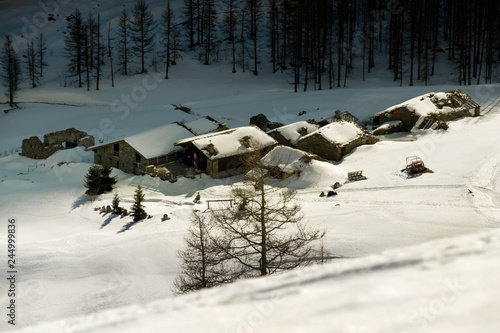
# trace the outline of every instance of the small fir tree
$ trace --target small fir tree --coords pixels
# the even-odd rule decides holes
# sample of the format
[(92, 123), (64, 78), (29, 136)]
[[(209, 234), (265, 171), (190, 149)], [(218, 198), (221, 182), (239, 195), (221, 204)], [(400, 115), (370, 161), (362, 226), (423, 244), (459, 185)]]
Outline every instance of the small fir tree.
[(115, 193), (114, 196), (112, 203), (112, 210), (113, 214), (117, 214), (118, 215), (122, 214), (123, 210), (123, 208), (119, 206), (120, 202), (120, 199), (117, 193)]
[(84, 185), (87, 189), (86, 194), (92, 196), (98, 195), (112, 190), (117, 181), (116, 177), (111, 177), (110, 175), (112, 168), (108, 166), (104, 167), (100, 165), (94, 164), (89, 168), (88, 172), (85, 176)]
[(134, 218), (134, 221), (138, 221), (146, 219), (148, 216), (142, 204), (145, 198), (143, 191), (140, 185), (139, 184), (134, 194), (134, 198), (135, 202), (131, 208), (131, 214)]
[(197, 192), (197, 194), (194, 200), (192, 201), (197, 204), (201, 203), (201, 197), (199, 192)]

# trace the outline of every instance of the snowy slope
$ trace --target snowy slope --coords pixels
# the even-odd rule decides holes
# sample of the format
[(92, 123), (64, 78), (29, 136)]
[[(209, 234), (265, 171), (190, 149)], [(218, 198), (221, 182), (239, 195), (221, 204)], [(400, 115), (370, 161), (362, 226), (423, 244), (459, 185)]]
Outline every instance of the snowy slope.
[[(192, 324), (178, 322), (180, 332), (214, 320), (213, 327), (223, 330), (240, 316), (252, 315), (253, 302), (232, 303), (239, 299), (257, 297), (261, 290), (271, 290), (284, 283), (285, 276), (268, 280), (242, 281), (244, 287), (230, 286), (225, 297), (213, 299), (213, 291), (183, 298), (172, 298), (172, 281), (178, 273), (177, 251), (183, 247), (183, 237), (188, 226), (191, 208), (206, 210), (205, 200), (212, 198), (227, 198), (233, 183), (241, 180), (237, 177), (217, 181), (204, 176), (200, 179), (181, 179), (173, 184), (148, 177), (138, 177), (115, 171), (119, 179), (117, 190), (126, 209), (132, 204), (133, 191), (139, 183), (146, 191), (146, 210), (154, 218), (134, 225), (130, 219), (114, 217), (94, 211), (94, 207), (111, 204), (112, 193), (101, 196), (95, 203), (84, 197), (83, 176), (90, 165), (92, 155), (80, 149), (59, 152), (46, 161), (35, 161), (8, 152), (9, 147), (18, 147), (21, 139), (29, 134), (44, 134), (47, 129), (63, 129), (73, 124), (72, 114), (83, 124), (97, 123), (110, 112), (100, 106), (70, 107), (27, 104), (24, 109), (2, 115), (2, 149), (8, 155), (0, 158), (0, 210), (3, 216), (14, 216), (19, 222), (19, 270), (22, 277), (19, 281), (19, 328), (50, 322), (33, 331), (52, 332), (55, 326), (71, 322), (83, 332), (90, 331), (102, 319), (112, 327), (124, 321), (117, 313), (123, 313), (136, 325), (154, 331), (166, 318), (184, 317), (170, 308), (186, 309), (190, 319), (197, 318)], [(425, 251), (417, 245), (433, 240), (440, 244), (440, 239), (495, 229), (499, 227), (498, 188), (500, 157), (499, 109), (496, 96), (492, 95), (483, 105), (483, 117), (455, 120), (447, 132), (426, 131), (394, 135), (372, 146), (359, 147), (336, 165), (313, 163), (288, 185), (297, 191), (306, 221), (311, 226), (327, 230), (324, 246), (329, 256), (343, 258), (329, 262), (329, 268), (354, 263), (393, 248), (393, 254), (408, 252), (403, 248), (414, 244), (414, 252)], [(412, 311), (399, 314), (407, 323), (414, 310), (427, 305), (444, 288), (443, 281), (436, 282), (439, 276), (462, 276), (469, 281), (476, 278), (480, 285), (488, 286), (489, 276), (482, 265), (492, 267), (488, 254), (475, 253), (469, 257), (477, 275), (458, 263), (449, 273), (438, 265), (428, 277), (418, 264), (382, 273), (372, 268), (374, 276), (349, 274), (342, 278), (345, 287), (320, 276), (331, 274), (319, 268), (311, 272), (311, 284), (286, 293), (288, 307), (275, 318), (285, 317), (291, 324), (287, 327), (284, 321), (273, 319), (273, 328), (282, 325), (289, 330), (303, 327), (294, 319), (302, 317), (292, 311), (306, 311), (315, 322), (323, 322), (332, 309), (349, 312), (332, 323), (344, 331), (351, 331), (352, 320), (360, 308), (367, 323), (364, 331), (371, 332), (370, 327), (382, 327), (378, 331), (401, 332), (400, 327), (389, 329), (380, 309), (383, 304), (399, 304), (389, 296), (405, 298), (405, 281), (410, 279), (411, 302), (401, 307)], [(405, 165), (405, 156), (418, 154), (435, 173), (407, 179), (398, 171)], [(492, 328), (491, 308), (483, 304), (495, 305), (495, 293), (486, 293), (478, 287), (470, 287), (470, 299), (486, 299), (477, 304), (477, 312), (484, 313), (483, 325)], [(347, 172), (362, 169), (368, 180), (343, 184), (335, 198), (322, 198), (318, 195), (337, 181), (344, 182)], [(349, 99), (361, 94), (376, 101), (381, 91), (372, 94), (371, 89), (351, 89), (349, 94), (336, 95), (338, 103), (349, 103)], [(214, 312), (192, 309), (191, 304), (197, 299), (221, 313), (216, 321)], [(398, 288), (377, 290), (377, 284), (367, 281), (382, 281), (390, 278)], [(326, 102), (335, 91), (315, 95), (319, 105)], [(451, 319), (431, 321), (451, 332)], [(116, 122), (116, 132), (127, 132), (130, 122)], [(137, 124), (154, 129), (156, 120), (148, 118)], [(243, 122), (247, 114), (235, 110), (230, 116)], [(462, 307), (448, 315), (453, 319), (470, 308)], [(201, 194), (202, 204), (196, 205), (192, 202), (197, 192)], [(248, 284), (257, 286), (254, 293), (243, 292)], [(384, 101), (397, 99), (388, 88)], [(364, 306), (364, 295), (372, 295), (370, 306)], [(122, 306), (132, 306), (109, 313), (101, 311)], [(161, 215), (169, 213), (170, 220), (161, 223)], [(58, 122), (42, 122), (46, 114)], [(7, 301), (6, 293), (1, 293), (0, 304)], [(145, 108), (141, 111), (154, 115), (157, 111)], [(236, 105), (240, 98), (234, 97), (230, 100)], [(16, 122), (25, 123), (15, 131)], [(4, 231), (6, 221), (2, 220), (0, 226)], [(403, 93), (410, 94), (413, 89), (407, 88)], [(318, 327), (319, 331), (327, 331), (328, 327)], [(0, 246), (5, 246), (5, 240), (0, 238)], [(116, 332), (123, 332), (123, 327), (118, 326)], [(69, 321), (75, 316), (84, 318)]]
[(237, 282), (229, 286), (204, 291), (176, 298), (100, 312), (92, 315), (47, 323), (15, 332), (88, 332), (103, 333), (126, 332), (199, 332), (201, 328), (205, 332), (393, 332), (497, 332), (500, 328), (500, 319), (497, 312), (500, 302), (500, 292), (496, 275), (500, 270), (500, 233), (496, 230), (482, 233), (426, 243), (418, 246), (386, 251), (379, 254), (351, 260), (340, 260), (271, 277)]

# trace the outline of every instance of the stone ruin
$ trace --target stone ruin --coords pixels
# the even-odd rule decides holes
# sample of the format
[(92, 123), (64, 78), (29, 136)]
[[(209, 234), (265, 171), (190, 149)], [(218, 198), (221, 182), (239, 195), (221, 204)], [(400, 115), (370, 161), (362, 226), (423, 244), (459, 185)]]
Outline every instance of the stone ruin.
[(24, 139), (22, 143), (22, 155), (34, 159), (45, 159), (60, 150), (73, 148), (79, 146), (87, 148), (94, 145), (95, 141), (94, 137), (89, 135), (85, 132), (77, 130), (74, 128), (64, 130), (44, 135), (43, 143), (38, 136), (34, 136), (28, 139)]

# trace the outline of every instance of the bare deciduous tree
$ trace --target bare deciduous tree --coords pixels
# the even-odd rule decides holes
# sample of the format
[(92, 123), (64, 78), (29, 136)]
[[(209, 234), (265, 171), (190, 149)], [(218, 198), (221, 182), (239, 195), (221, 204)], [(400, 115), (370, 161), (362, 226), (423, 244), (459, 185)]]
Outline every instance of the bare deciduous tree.
[(204, 288), (208, 288), (233, 281), (243, 274), (243, 271), (238, 269), (238, 266), (233, 265), (227, 260), (227, 256), (221, 252), (214, 242), (211, 234), (213, 225), (207, 222), (208, 217), (198, 211), (193, 211), (191, 219), (192, 224), (185, 239), (186, 248), (178, 253), (181, 260), (182, 271), (173, 284), (176, 293), (186, 293)]
[(14, 49), (13, 44), (13, 38), (8, 33), (5, 37), (2, 53), (2, 67), (3, 71), (4, 85), (7, 89), (6, 90), (6, 95), (9, 99), (9, 105), (13, 108), (15, 105), (14, 100), (16, 93), (19, 89), (19, 85), (21, 80), (21, 69), (20, 60)]
[(135, 4), (133, 12), (133, 17), (130, 28), (132, 35), (133, 50), (138, 57), (140, 57), (141, 69), (141, 73), (146, 73), (146, 55), (154, 52), (154, 42), (156, 26), (155, 20), (153, 15), (147, 4), (144, 0), (139, 0)]
[(129, 42), (129, 38), (130, 20), (129, 15), (126, 9), (123, 9), (119, 18), (118, 25), (118, 48), (119, 64), (122, 75), (128, 75), (128, 65), (130, 49)]
[(284, 181), (272, 177), (270, 173), (261, 162), (261, 155), (257, 153), (250, 157), (246, 157), (243, 164), (249, 171), (246, 177), (246, 182), (232, 191), (233, 206), (211, 211), (211, 221), (219, 231), (214, 239), (217, 246), (228, 258), (237, 262), (245, 268), (250, 276), (271, 274), (283, 270), (289, 270), (310, 262), (312, 248), (311, 243), (322, 238), (325, 233), (318, 230), (309, 230), (301, 222), (303, 217), (300, 213), (301, 208), (295, 199), (296, 193), (282, 186)]

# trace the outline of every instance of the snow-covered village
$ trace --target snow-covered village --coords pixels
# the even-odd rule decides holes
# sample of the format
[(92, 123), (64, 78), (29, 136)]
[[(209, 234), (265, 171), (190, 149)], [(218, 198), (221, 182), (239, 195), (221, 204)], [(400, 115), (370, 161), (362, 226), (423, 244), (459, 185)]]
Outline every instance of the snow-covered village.
[(494, 1), (421, 0), (417, 1), (349, 0), (294, 1), (254, 0), (140, 0), (134, 1), (0, 0), (1, 65), (0, 116), (0, 332), (89, 332), (100, 333), (147, 332), (333, 332), (337, 333), (500, 332), (500, 130), (499, 8)]

